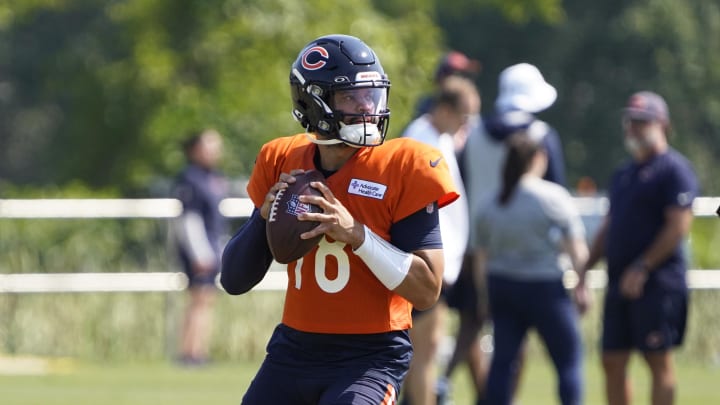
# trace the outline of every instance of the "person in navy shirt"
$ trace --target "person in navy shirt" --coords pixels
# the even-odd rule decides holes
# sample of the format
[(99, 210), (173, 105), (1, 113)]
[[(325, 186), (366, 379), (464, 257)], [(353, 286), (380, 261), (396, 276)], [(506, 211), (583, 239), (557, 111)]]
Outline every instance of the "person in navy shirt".
[(670, 123), (667, 105), (661, 96), (648, 90), (631, 95), (623, 112), (624, 144), (633, 159), (619, 168), (613, 176), (609, 192), (609, 210), (593, 242), (586, 269), (592, 268), (602, 257), (606, 258), (608, 282), (604, 306), (602, 344), (602, 361), (605, 377), (605, 388), (608, 404), (628, 404), (632, 400), (627, 371), (631, 350), (640, 350), (652, 375), (652, 404), (673, 404), (675, 395), (676, 380), (673, 363), (672, 349), (682, 344), (687, 316), (688, 289), (685, 277), (687, 264), (683, 246), (692, 222), (692, 202), (699, 192), (699, 185), (693, 168), (686, 158), (668, 145), (667, 135)]
[(221, 200), (227, 196), (228, 190), (227, 180), (216, 168), (222, 156), (222, 138), (216, 130), (206, 130), (192, 135), (182, 144), (188, 164), (177, 177), (173, 189), (173, 196), (182, 202), (183, 213), (172, 222), (172, 233), (179, 259), (183, 269), (188, 278), (188, 287), (190, 298), (186, 311), (181, 333), (179, 360), (183, 365), (199, 365), (207, 362), (212, 318), (212, 308), (217, 291), (215, 280), (219, 272), (222, 252), (227, 233), (227, 220), (220, 212), (218, 206)]

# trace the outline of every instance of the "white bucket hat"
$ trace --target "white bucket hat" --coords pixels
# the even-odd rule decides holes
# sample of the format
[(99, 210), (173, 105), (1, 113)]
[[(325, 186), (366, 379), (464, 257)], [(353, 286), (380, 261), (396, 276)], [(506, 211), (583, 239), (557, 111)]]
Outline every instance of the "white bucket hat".
[(554, 103), (557, 97), (557, 93), (556, 89), (545, 81), (540, 71), (533, 65), (526, 63), (520, 63), (509, 67), (502, 71), (499, 77), (499, 95), (496, 101), (496, 108), (501, 111), (516, 110), (527, 111), (525, 112), (536, 113), (546, 109)]

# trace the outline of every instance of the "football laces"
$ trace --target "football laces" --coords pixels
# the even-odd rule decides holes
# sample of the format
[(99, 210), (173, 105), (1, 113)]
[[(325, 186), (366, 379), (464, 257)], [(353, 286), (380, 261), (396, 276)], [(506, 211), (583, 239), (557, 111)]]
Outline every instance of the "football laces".
[(276, 219), (277, 210), (280, 198), (284, 193), (286, 189), (281, 189), (276, 193), (275, 198), (272, 203), (270, 209), (270, 211), (268, 217), (268, 221), (273, 223)]

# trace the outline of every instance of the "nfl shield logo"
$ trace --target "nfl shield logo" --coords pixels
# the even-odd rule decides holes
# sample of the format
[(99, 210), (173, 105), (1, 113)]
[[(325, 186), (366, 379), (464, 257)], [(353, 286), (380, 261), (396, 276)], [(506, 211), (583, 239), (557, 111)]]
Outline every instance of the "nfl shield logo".
[(310, 204), (300, 202), (297, 194), (293, 194), (287, 203), (287, 208), (286, 212), (289, 214), (297, 217), (300, 214), (305, 213), (311, 211)]

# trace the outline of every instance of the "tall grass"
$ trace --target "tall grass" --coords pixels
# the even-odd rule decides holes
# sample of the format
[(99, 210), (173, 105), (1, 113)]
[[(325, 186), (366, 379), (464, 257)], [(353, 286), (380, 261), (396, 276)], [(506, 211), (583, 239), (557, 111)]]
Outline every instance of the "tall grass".
[[(142, 360), (159, 360), (172, 355), (182, 310), (187, 298), (184, 292), (167, 293), (104, 293), (0, 294), (0, 353), (38, 354), (52, 356), (71, 356), (84, 359), (109, 360), (129, 359)], [(166, 246), (166, 224), (163, 220), (140, 219), (57, 220), (0, 219), (0, 273), (130, 271), (164, 271), (174, 268), (174, 260), (168, 256)], [(262, 357), (267, 339), (280, 318), (284, 296), (282, 292), (252, 292), (243, 296), (233, 297), (220, 293), (216, 308), (216, 319), (211, 351), (214, 358), (230, 360), (255, 360)], [(720, 362), (720, 297), (720, 290), (695, 290), (692, 295), (687, 340), (681, 354), (683, 359), (704, 363)], [(713, 218), (698, 218), (693, 225), (691, 243), (694, 267), (720, 268), (720, 250), (714, 249), (720, 237), (720, 222)], [(595, 352), (600, 331), (600, 303), (603, 294), (598, 290), (595, 307), (582, 322), (587, 350)]]
[[(0, 340), (4, 345), (0, 352), (54, 356), (67, 356), (95, 360), (159, 360), (172, 356), (182, 309), (187, 297), (183, 292), (167, 293), (100, 293), (0, 295)], [(263, 357), (266, 343), (274, 327), (280, 320), (284, 297), (282, 292), (259, 291), (240, 296), (231, 296), (221, 293), (215, 307), (215, 322), (211, 351), (212, 357), (219, 360), (252, 361)], [(681, 360), (691, 363), (720, 366), (720, 313), (716, 310), (720, 305), (720, 290), (697, 290), (692, 293), (689, 324), (685, 344), (678, 354)], [(601, 292), (595, 291), (596, 303), (581, 322), (586, 352), (590, 355), (597, 355), (600, 330)], [(452, 334), (456, 320), (453, 316), (447, 334)]]

